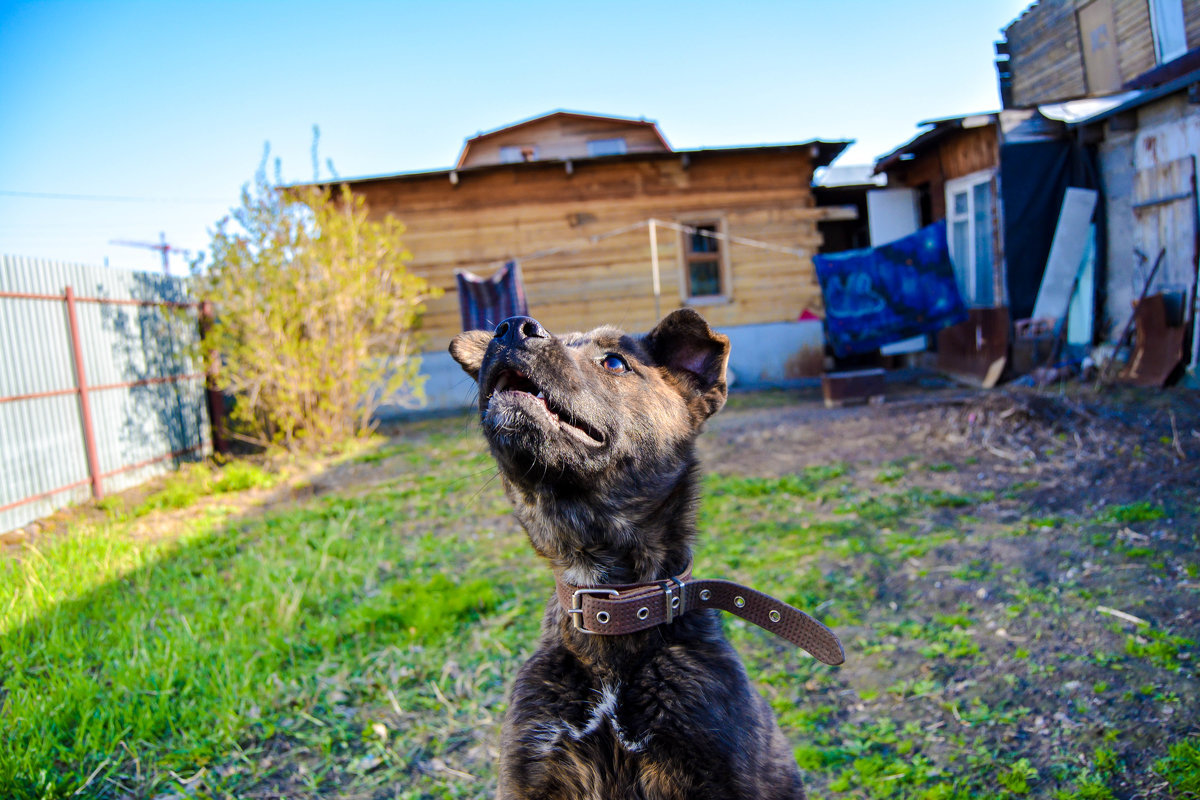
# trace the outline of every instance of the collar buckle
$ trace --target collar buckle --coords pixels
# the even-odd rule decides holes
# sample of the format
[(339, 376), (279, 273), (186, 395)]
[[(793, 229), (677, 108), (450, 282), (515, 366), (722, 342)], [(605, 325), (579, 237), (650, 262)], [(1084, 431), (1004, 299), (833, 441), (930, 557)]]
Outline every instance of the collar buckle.
[(584, 625), (583, 611), (582, 604), (584, 595), (596, 596), (607, 595), (611, 598), (620, 596), (620, 592), (614, 589), (594, 588), (584, 588), (576, 589), (572, 595), (571, 607), (566, 612), (573, 617), (573, 627), (579, 632), (590, 635), (595, 635), (603, 632), (586, 629)]

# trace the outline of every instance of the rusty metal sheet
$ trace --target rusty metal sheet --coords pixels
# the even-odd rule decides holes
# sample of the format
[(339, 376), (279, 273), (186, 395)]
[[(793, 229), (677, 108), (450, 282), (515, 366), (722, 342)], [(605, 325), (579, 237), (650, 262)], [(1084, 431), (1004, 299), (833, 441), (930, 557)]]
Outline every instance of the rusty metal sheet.
[(1007, 307), (969, 309), (967, 321), (939, 331), (937, 342), (938, 351), (937, 360), (938, 368), (944, 371), (981, 380), (987, 376), (989, 370), (996, 361), (1006, 357), (1008, 351), (1010, 319)]
[(1144, 298), (1135, 310), (1136, 344), (1129, 362), (1117, 376), (1120, 381), (1146, 387), (1160, 387), (1165, 385), (1182, 361), (1184, 353), (1183, 344), (1188, 329), (1182, 325), (1176, 326), (1168, 325), (1168, 310), (1166, 300), (1161, 293)]

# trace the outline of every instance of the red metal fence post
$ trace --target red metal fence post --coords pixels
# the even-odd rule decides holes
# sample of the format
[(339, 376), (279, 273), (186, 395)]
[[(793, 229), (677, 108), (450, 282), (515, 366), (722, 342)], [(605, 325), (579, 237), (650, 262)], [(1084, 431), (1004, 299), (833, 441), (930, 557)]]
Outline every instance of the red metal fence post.
[(85, 445), (93, 497), (98, 500), (103, 498), (102, 476), (99, 466), (95, 436), (85, 373), (74, 291), (70, 285), (65, 290), (65, 298), (73, 356), (76, 382), (82, 421)]

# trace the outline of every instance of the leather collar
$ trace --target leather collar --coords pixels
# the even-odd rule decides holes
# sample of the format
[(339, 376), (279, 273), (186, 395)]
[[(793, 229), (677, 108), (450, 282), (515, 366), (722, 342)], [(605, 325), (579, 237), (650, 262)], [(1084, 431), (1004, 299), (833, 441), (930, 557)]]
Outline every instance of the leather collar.
[(634, 584), (574, 586), (556, 574), (556, 592), (559, 603), (572, 619), (574, 628), (584, 634), (610, 636), (634, 633), (672, 622), (677, 617), (697, 608), (714, 608), (734, 614), (796, 645), (826, 664), (837, 665), (845, 662), (844, 650), (836, 635), (827, 627), (809, 615), (773, 597), (736, 583), (723, 580), (692, 580), (690, 563), (683, 573), (665, 580)]

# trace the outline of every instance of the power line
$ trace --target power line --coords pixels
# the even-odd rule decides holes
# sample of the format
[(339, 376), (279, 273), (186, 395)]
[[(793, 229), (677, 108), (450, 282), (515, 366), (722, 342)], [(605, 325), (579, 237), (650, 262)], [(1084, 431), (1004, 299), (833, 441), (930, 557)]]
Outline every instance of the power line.
[(225, 203), (229, 202), (229, 198), (166, 198), (102, 195), (32, 192), (0, 190), (0, 196), (18, 197), (38, 199), (87, 201), (142, 203), (194, 203), (198, 204)]

